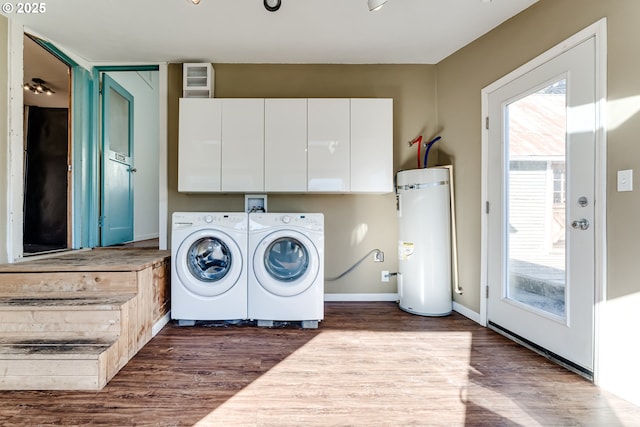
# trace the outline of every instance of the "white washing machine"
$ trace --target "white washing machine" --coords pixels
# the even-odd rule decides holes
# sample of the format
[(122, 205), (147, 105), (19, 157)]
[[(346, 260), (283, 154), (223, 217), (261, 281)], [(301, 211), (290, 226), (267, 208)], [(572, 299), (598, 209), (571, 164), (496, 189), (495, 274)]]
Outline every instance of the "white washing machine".
[(198, 320), (238, 320), (247, 319), (247, 247), (248, 213), (223, 213), (175, 212), (172, 217), (171, 317), (178, 320), (179, 325), (192, 325)]
[(248, 318), (257, 321), (258, 326), (272, 326), (274, 321), (302, 321), (302, 328), (316, 328), (324, 316), (324, 214), (276, 213), (249, 213), (249, 258), (248, 279)]

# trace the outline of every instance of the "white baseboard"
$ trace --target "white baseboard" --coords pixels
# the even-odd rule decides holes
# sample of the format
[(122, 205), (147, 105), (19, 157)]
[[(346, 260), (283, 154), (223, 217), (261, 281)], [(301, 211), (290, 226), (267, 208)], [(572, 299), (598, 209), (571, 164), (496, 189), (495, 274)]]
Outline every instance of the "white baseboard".
[(170, 312), (169, 312), (155, 323), (152, 327), (152, 337), (157, 335), (162, 329), (170, 320)]
[(453, 310), (462, 315), (474, 321), (479, 324), (481, 324), (480, 320), (480, 316), (479, 313), (477, 313), (456, 302), (453, 302)]
[(398, 301), (399, 297), (397, 293), (378, 293), (356, 294), (338, 293), (333, 294), (325, 294), (324, 300), (328, 302), (366, 302), (389, 301), (393, 302)]
[(138, 235), (134, 236), (133, 242), (137, 242), (147, 240), (154, 239), (158, 239), (159, 237), (159, 233), (152, 233), (148, 234)]

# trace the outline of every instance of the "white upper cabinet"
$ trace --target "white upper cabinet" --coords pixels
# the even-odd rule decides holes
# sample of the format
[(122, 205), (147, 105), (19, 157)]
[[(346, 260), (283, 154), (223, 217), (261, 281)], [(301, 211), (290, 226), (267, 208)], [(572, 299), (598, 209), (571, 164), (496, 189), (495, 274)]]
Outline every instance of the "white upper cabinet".
[(221, 128), (222, 106), (220, 100), (208, 99), (183, 99), (179, 103), (179, 137), (178, 160), (178, 191), (185, 192), (213, 192), (221, 190)]
[(308, 99), (308, 181), (307, 186), (309, 192), (349, 192), (350, 188), (350, 100), (345, 98), (337, 99), (319, 99)]
[(307, 99), (265, 99), (265, 137), (264, 141), (265, 171), (265, 192), (305, 192), (307, 188)]
[(222, 177), (221, 190), (232, 192), (259, 192), (264, 191), (264, 99), (238, 99), (222, 99)]
[(227, 98), (189, 99), (181, 98), (180, 103), (178, 192), (246, 192), (382, 193), (393, 192), (393, 100), (380, 98), (332, 99), (328, 98), (300, 99), (265, 99)]
[(351, 192), (364, 193), (384, 193), (393, 191), (393, 99), (369, 99), (359, 98), (351, 100), (351, 136), (350, 145), (351, 159), (350, 164)]

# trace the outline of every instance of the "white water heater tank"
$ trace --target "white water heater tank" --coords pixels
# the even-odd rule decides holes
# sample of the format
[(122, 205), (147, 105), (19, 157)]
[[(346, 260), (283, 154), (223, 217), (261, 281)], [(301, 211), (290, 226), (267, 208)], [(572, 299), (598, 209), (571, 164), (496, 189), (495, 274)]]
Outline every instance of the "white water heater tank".
[(396, 188), (398, 203), (399, 234), (398, 251), (399, 260), (398, 287), (400, 308), (410, 313), (427, 316), (444, 316), (450, 314), (452, 310), (451, 247), (451, 229), (449, 169), (435, 167), (400, 171), (396, 177)]

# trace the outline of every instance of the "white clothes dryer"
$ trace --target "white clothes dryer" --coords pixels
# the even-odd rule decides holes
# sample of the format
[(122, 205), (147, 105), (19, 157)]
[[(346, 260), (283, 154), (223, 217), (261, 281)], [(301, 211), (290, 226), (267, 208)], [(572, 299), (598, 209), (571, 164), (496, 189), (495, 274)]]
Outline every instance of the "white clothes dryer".
[(223, 213), (177, 212), (172, 215), (171, 302), (171, 318), (177, 320), (180, 326), (192, 325), (198, 320), (247, 320), (247, 243), (248, 213)]
[(276, 213), (249, 213), (249, 252), (250, 256), (248, 274), (248, 318), (257, 321), (258, 326), (272, 326), (274, 321), (302, 321), (302, 328), (316, 328), (324, 316), (324, 214)]

